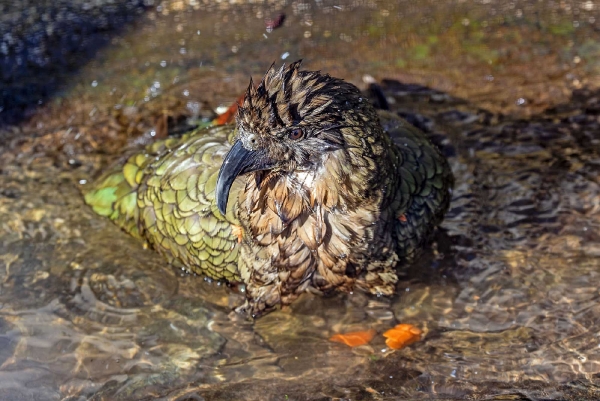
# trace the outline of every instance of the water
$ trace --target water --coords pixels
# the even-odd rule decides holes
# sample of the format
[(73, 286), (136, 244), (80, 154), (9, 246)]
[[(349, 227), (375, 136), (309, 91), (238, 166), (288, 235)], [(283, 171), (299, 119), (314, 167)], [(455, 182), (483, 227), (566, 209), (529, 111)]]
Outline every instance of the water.
[[(27, 107), (5, 107), (0, 116), (7, 116), (0, 138), (0, 399), (61, 400), (339, 399), (449, 398), (522, 399), (597, 399), (600, 374), (600, 315), (598, 226), (600, 214), (600, 92), (598, 88), (598, 4), (594, 2), (473, 1), (439, 2), (284, 2), (237, 4), (172, 1), (144, 3), (133, 11), (109, 8), (123, 19), (123, 26), (89, 29), (93, 49), (67, 48), (61, 68), (49, 70), (43, 63), (28, 63), (26, 73), (9, 76)], [(365, 87), (373, 79), (379, 82), (390, 107), (426, 131), (448, 156), (457, 180), (453, 203), (441, 230), (418, 264), (405, 268), (395, 298), (378, 298), (356, 293), (325, 298), (305, 295), (290, 307), (250, 323), (229, 311), (243, 297), (235, 289), (178, 271), (84, 206), (78, 189), (129, 147), (164, 134), (166, 127), (181, 127), (188, 117), (211, 117), (216, 106), (229, 104), (245, 89), (249, 75), (259, 76), (273, 62), (283, 60), (305, 59), (306, 68), (319, 68)], [(387, 349), (380, 333), (399, 322), (415, 324), (426, 332), (424, 340), (398, 352)], [(334, 333), (372, 328), (379, 333), (370, 345), (352, 349), (327, 340)], [(287, 16), (282, 26), (267, 33), (265, 19), (276, 19), (282, 12)], [(27, 79), (51, 76), (49, 87), (31, 85)]]

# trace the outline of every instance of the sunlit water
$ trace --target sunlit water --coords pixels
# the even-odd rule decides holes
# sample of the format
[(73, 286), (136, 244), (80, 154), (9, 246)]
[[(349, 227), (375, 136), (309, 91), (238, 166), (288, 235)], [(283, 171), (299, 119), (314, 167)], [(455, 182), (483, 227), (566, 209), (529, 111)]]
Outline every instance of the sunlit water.
[[(153, 5), (136, 22), (117, 35), (77, 75), (69, 74), (62, 88), (17, 125), (2, 130), (0, 177), (0, 400), (273, 399), (350, 399), (502, 397), (506, 399), (596, 399), (600, 370), (600, 235), (600, 91), (577, 88), (596, 85), (599, 51), (595, 3), (459, 1), (449, 4), (364, 2), (347, 5), (327, 2), (215, 5), (173, 1)], [(396, 297), (387, 299), (358, 294), (322, 298), (306, 294), (290, 307), (250, 323), (230, 310), (243, 296), (224, 285), (178, 271), (85, 206), (78, 190), (129, 146), (152, 139), (167, 127), (185, 125), (183, 116), (208, 117), (217, 106), (230, 104), (243, 90), (251, 74), (257, 76), (272, 63), (304, 57), (309, 68), (320, 68), (366, 87), (373, 78), (379, 81), (390, 107), (427, 132), (449, 158), (456, 177), (453, 205), (433, 244), (418, 263), (403, 270)], [(387, 349), (380, 333), (400, 322), (413, 324), (425, 330), (424, 340), (398, 352)], [(352, 349), (328, 340), (335, 333), (370, 328), (379, 331), (372, 344)], [(283, 12), (287, 18), (281, 27), (267, 33), (265, 19), (275, 19)], [(434, 87), (401, 84), (397, 79)]]

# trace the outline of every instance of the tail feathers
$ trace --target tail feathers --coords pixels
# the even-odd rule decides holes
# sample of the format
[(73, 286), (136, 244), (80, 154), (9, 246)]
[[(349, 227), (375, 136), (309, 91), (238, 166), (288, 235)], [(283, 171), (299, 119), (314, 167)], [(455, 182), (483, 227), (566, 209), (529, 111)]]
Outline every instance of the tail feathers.
[(134, 165), (128, 163), (118, 170), (114, 170), (106, 174), (97, 181), (94, 186), (87, 191), (84, 196), (85, 202), (98, 214), (109, 218), (130, 234), (136, 237), (140, 237), (138, 228), (139, 214), (139, 210), (137, 204), (137, 189), (138, 185), (135, 179), (139, 169)]

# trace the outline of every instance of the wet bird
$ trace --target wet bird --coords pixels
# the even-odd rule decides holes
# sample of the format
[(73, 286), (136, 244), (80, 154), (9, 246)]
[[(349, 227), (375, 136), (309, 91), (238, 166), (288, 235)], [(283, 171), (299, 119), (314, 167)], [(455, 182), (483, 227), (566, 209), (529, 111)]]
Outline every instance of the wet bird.
[(392, 113), (376, 110), (354, 85), (320, 72), (300, 70), (300, 62), (279, 68), (271, 67), (257, 86), (251, 82), (237, 111), (235, 124), (204, 129), (153, 143), (103, 175), (85, 195), (85, 200), (99, 214), (108, 217), (130, 234), (144, 240), (174, 263), (211, 278), (245, 283), (247, 302), (238, 309), (255, 317), (282, 304), (289, 304), (304, 291), (323, 293), (359, 289), (375, 294), (392, 295), (398, 278), (396, 270), (403, 264), (411, 261), (443, 218), (450, 201), (453, 176), (445, 158), (423, 133)]

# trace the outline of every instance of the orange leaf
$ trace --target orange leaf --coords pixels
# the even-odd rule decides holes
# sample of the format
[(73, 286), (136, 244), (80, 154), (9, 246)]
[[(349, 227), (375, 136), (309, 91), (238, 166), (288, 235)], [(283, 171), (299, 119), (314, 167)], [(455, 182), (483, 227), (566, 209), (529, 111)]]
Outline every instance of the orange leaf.
[(238, 105), (244, 102), (245, 94), (243, 94), (231, 105), (229, 107), (226, 111), (213, 120), (213, 124), (218, 125), (223, 125), (233, 121), (236, 111), (237, 113)]
[(412, 325), (408, 324), (400, 324), (382, 334), (386, 339), (386, 345), (393, 349), (400, 349), (413, 343), (421, 339), (422, 331), (418, 328)]
[(363, 345), (368, 343), (372, 340), (376, 333), (376, 331), (372, 329), (365, 331), (359, 331), (333, 335), (333, 336), (329, 338), (330, 341), (342, 343), (352, 347)]

